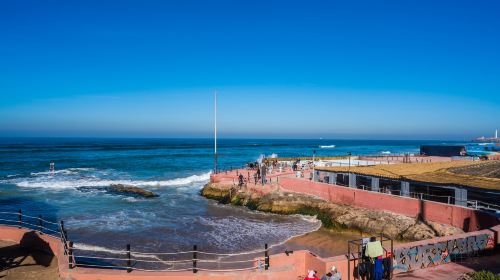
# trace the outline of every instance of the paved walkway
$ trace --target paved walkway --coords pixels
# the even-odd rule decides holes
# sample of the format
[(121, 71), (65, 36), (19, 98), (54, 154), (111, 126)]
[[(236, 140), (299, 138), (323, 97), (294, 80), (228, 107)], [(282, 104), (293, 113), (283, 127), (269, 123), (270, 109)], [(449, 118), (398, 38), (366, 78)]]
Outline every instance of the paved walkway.
[(500, 254), (496, 254), (497, 255), (479, 257), (469, 259), (460, 263), (452, 263), (422, 270), (418, 270), (408, 273), (397, 275), (395, 279), (427, 279), (431, 280), (436, 279), (451, 279), (455, 280), (464, 274), (469, 272), (476, 271), (486, 270), (491, 271), (497, 274), (500, 274)]
[(55, 280), (59, 279), (59, 276), (56, 258), (52, 255), (38, 251), (28, 250), (22, 247), (17, 243), (5, 241), (0, 241), (0, 279), (5, 280)]

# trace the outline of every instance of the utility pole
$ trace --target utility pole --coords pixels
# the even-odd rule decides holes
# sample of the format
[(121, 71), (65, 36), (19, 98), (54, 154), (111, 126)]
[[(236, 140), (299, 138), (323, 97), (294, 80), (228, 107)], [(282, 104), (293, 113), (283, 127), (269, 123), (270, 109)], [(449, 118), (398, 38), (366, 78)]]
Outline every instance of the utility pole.
[(217, 174), (218, 169), (217, 166), (217, 91), (215, 91), (214, 94), (214, 174)]
[(313, 172), (312, 181), (315, 182), (315, 158), (316, 150), (313, 150)]
[(350, 152), (348, 153), (349, 159), (349, 164), (348, 171), (350, 174), (351, 161), (351, 157), (352, 153)]

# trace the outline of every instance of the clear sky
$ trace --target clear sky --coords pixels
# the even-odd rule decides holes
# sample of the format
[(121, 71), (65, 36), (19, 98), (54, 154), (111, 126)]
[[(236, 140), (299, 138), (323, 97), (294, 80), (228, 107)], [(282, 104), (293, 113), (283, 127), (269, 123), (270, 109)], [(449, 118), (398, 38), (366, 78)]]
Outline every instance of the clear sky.
[(425, 1), (421, 0), (393, 1), (262, 1), (120, 0), (50, 1), (2, 0), (0, 4), (0, 136), (211, 137), (213, 110), (213, 90), (219, 91), (219, 131), (225, 137), (306, 138), (461, 139), (492, 134), (500, 125), (500, 1)]

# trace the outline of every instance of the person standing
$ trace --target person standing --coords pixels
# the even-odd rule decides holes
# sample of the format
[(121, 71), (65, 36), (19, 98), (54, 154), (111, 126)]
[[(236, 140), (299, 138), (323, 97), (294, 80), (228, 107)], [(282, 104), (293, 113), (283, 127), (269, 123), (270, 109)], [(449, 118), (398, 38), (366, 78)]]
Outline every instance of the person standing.
[(367, 243), (365, 252), (365, 256), (370, 258), (372, 266), (372, 269), (370, 269), (370, 272), (373, 273), (371, 279), (376, 280), (382, 280), (383, 272), (382, 260), (383, 250), (382, 246), (380, 241), (377, 241), (375, 237), (371, 237), (369, 242)]

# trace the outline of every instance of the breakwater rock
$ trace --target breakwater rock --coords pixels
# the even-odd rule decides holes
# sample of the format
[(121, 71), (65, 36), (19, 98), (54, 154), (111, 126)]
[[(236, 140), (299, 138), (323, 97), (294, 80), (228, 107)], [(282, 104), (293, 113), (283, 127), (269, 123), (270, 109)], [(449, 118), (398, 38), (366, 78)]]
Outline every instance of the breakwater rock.
[(109, 186), (108, 191), (113, 192), (124, 194), (128, 194), (136, 196), (138, 196), (146, 198), (151, 198), (158, 197), (158, 195), (150, 191), (135, 186), (120, 184), (113, 184)]
[(292, 214), (313, 215), (322, 221), (324, 227), (331, 229), (345, 229), (356, 230), (377, 235), (382, 233), (386, 236), (393, 239), (413, 241), (428, 239), (435, 237), (463, 233), (461, 229), (447, 225), (430, 222), (420, 221), (416, 218), (385, 211), (378, 211), (344, 205), (335, 204), (307, 195), (280, 191), (276, 190), (266, 194), (250, 188), (237, 189), (232, 186), (214, 183), (209, 183), (201, 190), (201, 195), (207, 198), (216, 200), (220, 203), (244, 206), (252, 210), (281, 214)]

